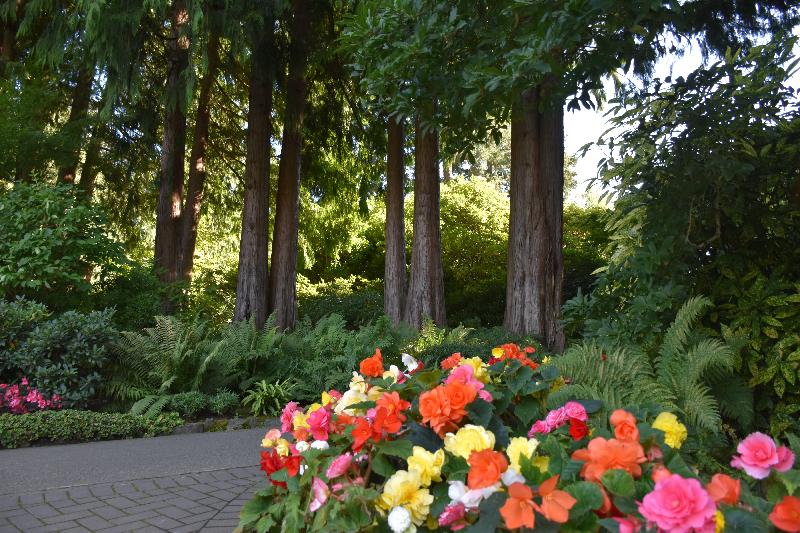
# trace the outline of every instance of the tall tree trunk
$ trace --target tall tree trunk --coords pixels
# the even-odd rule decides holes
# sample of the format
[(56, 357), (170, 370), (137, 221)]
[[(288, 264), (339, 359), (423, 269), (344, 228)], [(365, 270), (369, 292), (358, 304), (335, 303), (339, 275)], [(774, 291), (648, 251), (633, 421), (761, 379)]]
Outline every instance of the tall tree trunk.
[(194, 251), (196, 246), (198, 227), (206, 177), (206, 157), (210, 117), (210, 98), (217, 72), (218, 58), (219, 35), (212, 31), (208, 38), (207, 51), (208, 60), (207, 69), (200, 83), (200, 87), (192, 148), (190, 153), (188, 186), (185, 204), (182, 214), (182, 219), (180, 261), (180, 280), (191, 280), (193, 271)]
[(411, 263), (411, 275), (404, 313), (405, 322), (419, 328), (427, 316), (440, 326), (446, 326), (440, 230), (440, 190), (438, 160), (438, 133), (435, 129), (423, 133), (419, 116), (417, 118), (415, 132), (415, 169), (413, 237)]
[(406, 286), (406, 263), (404, 213), (405, 177), (404, 156), (404, 125), (393, 117), (388, 119), (386, 218), (385, 237), (386, 245), (384, 285), (384, 313), (390, 317), (394, 325), (398, 325), (403, 317)]
[[(155, 251), (155, 265), (159, 272), (160, 278), (164, 283), (172, 283), (178, 280), (178, 252), (180, 244), (180, 224), (184, 179), (184, 168), (186, 136), (186, 119), (184, 102), (185, 88), (183, 74), (188, 66), (189, 59), (188, 54), (189, 41), (185, 33), (188, 21), (188, 12), (183, 0), (175, 0), (172, 7), (171, 34), (167, 47), (168, 65), (168, 76), (165, 89), (167, 98), (164, 121), (162, 146), (160, 186), (156, 222)], [(162, 312), (171, 313), (174, 309), (174, 303), (169, 299), (165, 299), (162, 304)]]
[(91, 98), (92, 86), (94, 75), (94, 65), (81, 67), (77, 74), (76, 85), (72, 94), (72, 100), (70, 112), (67, 122), (62, 132), (69, 137), (69, 153), (58, 170), (58, 183), (65, 183), (74, 184), (76, 176), (76, 172), (80, 157), (80, 149), (83, 141), (84, 123), (88, 110)]
[(279, 330), (293, 329), (296, 321), (296, 288), (300, 178), (301, 174), (302, 128), (307, 88), (306, 75), (310, 29), (310, 7), (307, 0), (292, 0), (293, 16), (290, 32), (289, 70), (287, 81), (286, 101), (276, 203), (276, 212), (273, 239), (270, 278), (269, 306)]
[(273, 41), (274, 21), (269, 18), (260, 39), (254, 42), (251, 60), (246, 158), (244, 204), (237, 278), (236, 301), (233, 320), (237, 321), (253, 319), (258, 329), (262, 328), (268, 315), (268, 247), (270, 165), (272, 124), (271, 119), (274, 59)]
[(563, 215), (564, 150), (563, 109), (557, 103), (544, 110), (540, 110), (542, 86), (525, 91), (513, 105), (511, 131), (511, 202), (505, 319), (504, 325), (510, 332), (539, 335), (550, 350), (561, 351), (564, 347), (564, 333), (559, 323), (563, 278), (563, 253), (562, 249)]

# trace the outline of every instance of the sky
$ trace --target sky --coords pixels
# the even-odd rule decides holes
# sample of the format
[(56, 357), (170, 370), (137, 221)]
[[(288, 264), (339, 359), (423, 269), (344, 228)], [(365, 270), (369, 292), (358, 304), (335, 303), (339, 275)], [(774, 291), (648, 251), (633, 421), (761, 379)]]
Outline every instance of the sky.
[[(565, 149), (568, 154), (575, 154), (587, 143), (595, 142), (609, 126), (605, 115), (609, 109), (570, 111), (565, 108)], [(577, 185), (567, 198), (568, 202), (584, 205), (599, 197), (602, 191), (597, 185), (587, 192), (587, 188), (592, 178), (596, 176), (598, 163), (605, 153), (596, 146), (591, 148), (584, 157), (577, 157), (576, 171)], [(668, 55), (657, 62), (654, 76), (662, 79), (668, 76), (686, 76), (703, 64), (700, 48), (696, 44), (684, 43), (682, 56)], [(795, 87), (800, 87), (800, 69), (790, 79), (790, 84)], [(605, 84), (606, 95), (613, 95), (613, 86), (609, 78)], [(795, 56), (800, 55), (800, 42), (795, 47)], [(800, 28), (794, 28), (793, 33), (796, 37), (800, 37)]]
[[(609, 126), (605, 115), (609, 111), (607, 106), (595, 110), (585, 109), (578, 111), (569, 111), (565, 109), (564, 125), (565, 129), (565, 149), (568, 154), (575, 154), (577, 159), (576, 168), (577, 185), (566, 201), (583, 205), (588, 203), (589, 198), (598, 198), (602, 191), (597, 185), (586, 193), (590, 180), (596, 175), (598, 163), (605, 153), (599, 148), (594, 145), (582, 158), (576, 154), (585, 144), (595, 142)], [(671, 55), (666, 56), (656, 63), (655, 77), (662, 78), (669, 76), (686, 76), (703, 64), (699, 47), (689, 45), (682, 57)], [(608, 78), (604, 84), (606, 93), (610, 99), (613, 94), (613, 84)]]

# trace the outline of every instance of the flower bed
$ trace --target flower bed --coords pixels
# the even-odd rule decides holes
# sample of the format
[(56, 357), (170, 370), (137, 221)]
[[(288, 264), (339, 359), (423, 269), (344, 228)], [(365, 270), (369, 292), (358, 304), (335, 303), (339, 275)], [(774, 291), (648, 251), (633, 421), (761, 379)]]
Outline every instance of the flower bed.
[(488, 362), (455, 354), (441, 363), (441, 369), (423, 369), (420, 363), (404, 355), (405, 371), (385, 367), (380, 351), (362, 361), (346, 392), (324, 391), (319, 402), (303, 408), (291, 401), (282, 412), (282, 430), (271, 430), (264, 436), (261, 466), (270, 483), (242, 508), (240, 525), (244, 531), (488, 531), (525, 528), (541, 531), (661, 531), (670, 532), (767, 531), (773, 526), (785, 531), (800, 531), (800, 499), (794, 496), (800, 485), (800, 472), (792, 469), (795, 458), (789, 448), (758, 432), (740, 441), (728, 471), (699, 475), (691, 449), (697, 449), (693, 434), (674, 413), (663, 412), (656, 406), (635, 406), (600, 417), (601, 402), (575, 400), (553, 410), (545, 409), (548, 393), (564, 384), (554, 367), (534, 358), (534, 350), (509, 344), (495, 349)]

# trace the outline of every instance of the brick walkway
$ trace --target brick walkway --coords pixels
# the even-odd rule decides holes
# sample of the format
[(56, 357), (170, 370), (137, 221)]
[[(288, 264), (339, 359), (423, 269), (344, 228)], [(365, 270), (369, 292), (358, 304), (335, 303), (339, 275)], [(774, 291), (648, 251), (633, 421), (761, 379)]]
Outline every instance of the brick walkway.
[(264, 482), (264, 477), (257, 467), (234, 467), (196, 473), (90, 485), (82, 485), (36, 492), (0, 496), (0, 532), (22, 532), (26, 533), (49, 532), (71, 533), (86, 532), (158, 532), (167, 531), (177, 533), (189, 532), (230, 533), (238, 525), (238, 514), (241, 507)]

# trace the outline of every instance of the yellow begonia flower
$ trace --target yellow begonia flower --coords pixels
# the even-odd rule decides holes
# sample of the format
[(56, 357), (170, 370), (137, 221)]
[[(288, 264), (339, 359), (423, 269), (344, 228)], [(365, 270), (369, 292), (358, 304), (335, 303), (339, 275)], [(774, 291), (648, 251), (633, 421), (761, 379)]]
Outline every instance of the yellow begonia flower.
[(414, 446), (412, 455), (407, 458), (408, 470), (419, 474), (422, 486), (429, 486), (432, 481), (441, 481), (441, 469), (444, 463), (445, 457), (444, 450), (440, 449), (432, 453), (419, 446)]
[(381, 387), (373, 386), (368, 390), (367, 395), (367, 399), (371, 401), (376, 401), (383, 395), (384, 391)]
[(502, 357), (505, 353), (503, 349), (499, 347), (496, 347), (492, 349), (492, 356), (496, 358), (498, 358)]
[(718, 510), (715, 513), (715, 533), (723, 533), (725, 529), (725, 519), (723, 513)]
[(285, 439), (281, 438), (276, 442), (275, 447), (276, 452), (281, 456), (284, 457), (288, 456), (290, 453), (289, 442)]
[(324, 391), (321, 396), (321, 402), (323, 406), (327, 406), (328, 405), (333, 401), (333, 397), (326, 391)]
[(427, 488), (422, 487), (420, 476), (417, 472), (400, 470), (392, 475), (385, 483), (383, 492), (376, 502), (378, 507), (386, 511), (398, 506), (402, 506), (409, 511), (413, 523), (418, 526), (424, 522), (429, 513), (430, 506), (434, 499)]
[(480, 357), (474, 357), (472, 358), (462, 359), (459, 366), (464, 365), (468, 365), (472, 367), (475, 375), (476, 379), (484, 383), (489, 383), (490, 377), (487, 368), (485, 364)]
[(300, 411), (296, 411), (293, 417), (293, 428), (296, 430), (302, 428), (310, 429), (310, 426), (307, 421), (308, 416)]
[(468, 460), (473, 451), (480, 451), (493, 448), (495, 443), (495, 437), (493, 433), (480, 426), (468, 424), (458, 430), (455, 434), (451, 433), (447, 433), (444, 440), (446, 450), (450, 453)]
[(363, 413), (365, 411), (358, 409), (351, 409), (350, 406), (362, 402), (367, 401), (367, 395), (354, 389), (350, 389), (343, 394), (342, 398), (338, 401), (334, 410), (336, 413), (340, 413), (344, 412), (353, 416), (357, 416)]
[(281, 437), (281, 432), (278, 428), (273, 428), (268, 431), (263, 438), (261, 443), (261, 447), (266, 448), (272, 448)]
[(533, 459), (533, 463), (542, 473), (547, 474), (549, 467), (549, 457), (545, 456), (538, 456)]
[(652, 424), (653, 428), (665, 432), (665, 443), (672, 448), (679, 449), (688, 436), (688, 432), (686, 426), (681, 423), (674, 414), (667, 412), (661, 412)]
[(511, 467), (518, 472), (521, 472), (520, 458), (524, 456), (529, 459), (533, 456), (539, 444), (538, 440), (534, 439), (528, 439), (524, 437), (513, 437), (509, 442), (506, 453), (509, 458)]
[(306, 411), (306, 414), (309, 415), (316, 411), (317, 410), (322, 408), (322, 404), (318, 403), (314, 403), (309, 405)]
[(391, 378), (395, 384), (399, 378), (400, 372), (399, 368), (395, 365), (391, 365), (389, 370), (384, 371), (382, 376), (385, 380)]
[(364, 378), (358, 372), (353, 372), (353, 377), (350, 382), (349, 387), (350, 390), (354, 390), (364, 394), (368, 391), (367, 390), (368, 386)]

